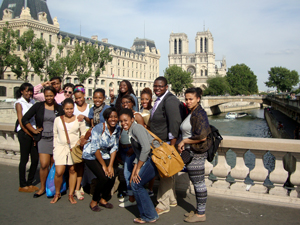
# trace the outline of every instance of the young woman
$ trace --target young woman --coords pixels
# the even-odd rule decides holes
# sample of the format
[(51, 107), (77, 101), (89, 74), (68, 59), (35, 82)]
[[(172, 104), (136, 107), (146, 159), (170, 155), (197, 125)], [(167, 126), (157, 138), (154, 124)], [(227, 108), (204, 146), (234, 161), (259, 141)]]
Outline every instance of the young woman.
[(131, 95), (133, 97), (135, 104), (133, 108), (137, 113), (138, 111), (138, 101), (134, 93), (131, 83), (127, 80), (124, 80), (120, 83), (119, 87), (118, 96), (116, 100), (115, 106), (118, 112), (121, 110), (122, 106), (122, 99), (124, 95)]
[[(136, 156), (135, 155), (131, 145), (127, 130), (123, 129), (121, 133), (120, 144), (120, 153), (122, 160), (124, 163), (124, 176), (126, 181), (127, 187), (127, 197), (124, 198), (119, 200), (122, 203), (118, 205), (121, 207), (127, 207), (131, 206), (136, 205), (136, 203), (130, 184), (130, 179), (133, 168), (133, 162)], [(135, 121), (143, 126), (145, 126), (144, 121), (141, 115), (137, 112), (135, 112), (133, 108), (135, 104), (135, 102), (132, 96), (130, 95), (124, 95), (122, 99), (122, 107), (125, 108), (130, 109), (133, 113)]]
[(67, 165), (69, 170), (69, 201), (73, 204), (77, 203), (73, 196), (77, 177), (70, 152), (70, 148), (75, 146), (80, 137), (84, 137), (86, 131), (85, 122), (79, 122), (74, 114), (74, 101), (70, 98), (64, 99), (63, 108), (65, 113), (64, 117), (64, 121), (70, 141), (70, 144), (68, 144), (64, 127), (63, 122), (59, 116), (54, 121), (54, 126), (53, 130), (54, 134), (54, 143), (53, 156), (55, 163), (55, 176), (54, 180), (56, 192), (53, 199), (52, 199), (51, 203), (55, 203), (61, 198), (60, 190), (63, 180), (63, 175)]
[[(17, 97), (19, 99), (15, 102), (14, 107), (17, 113), (18, 124), (16, 130), (18, 134), (18, 138), (20, 145), (20, 152), (21, 158), (20, 156), (19, 173), (19, 192), (33, 192), (38, 190), (39, 188), (32, 185), (37, 167), (38, 163), (38, 152), (32, 134), (26, 129), (22, 123), (22, 118), (25, 113), (33, 106), (34, 102), (32, 98), (33, 94), (33, 86), (29, 83), (23, 83), (20, 87), (17, 92)], [(31, 164), (29, 172), (27, 182), (26, 179), (26, 165), (29, 158), (29, 153), (31, 157)], [(30, 122), (33, 127), (36, 128), (35, 119), (31, 117)]]
[(101, 123), (105, 122), (104, 118), (103, 117), (103, 113), (106, 109), (110, 107), (111, 106), (106, 105), (104, 101), (105, 99), (105, 90), (101, 88), (97, 89), (96, 89), (93, 94), (93, 98), (94, 106), (90, 108), (88, 116), (89, 117), (91, 122), (91, 126), (93, 127), (99, 123)]
[[(151, 154), (151, 150), (150, 146), (154, 138), (150, 135), (148, 131), (141, 125), (134, 122), (135, 121), (132, 110), (128, 109), (121, 109), (119, 118), (123, 129), (124, 130), (128, 131), (129, 135), (131, 138), (130, 140), (134, 150), (136, 157), (134, 161), (134, 166), (130, 180), (131, 185), (137, 204), (140, 214), (140, 218), (133, 219), (135, 223), (153, 223), (158, 219), (158, 215), (147, 191), (144, 187), (144, 185), (154, 178), (158, 173), (157, 169), (150, 156)], [(154, 143), (155, 147), (157, 147), (155, 141)]]
[(118, 124), (118, 115), (116, 109), (113, 107), (104, 110), (103, 116), (106, 122), (97, 124), (93, 129), (91, 134), (90, 141), (84, 147), (83, 154), (83, 158), (86, 164), (93, 173), (97, 177), (98, 181), (97, 186), (96, 186), (90, 206), (91, 210), (97, 212), (101, 211), (101, 209), (98, 205), (98, 201), (100, 206), (111, 209), (114, 206), (110, 203), (108, 203), (111, 197), (111, 190), (113, 186), (115, 181), (114, 170), (113, 166), (116, 155), (119, 145), (120, 127)]
[[(33, 135), (34, 140), (37, 142), (39, 156), (40, 162), (40, 178), (41, 186), (39, 190), (34, 194), (34, 198), (37, 198), (44, 194), (45, 194), (45, 186), (47, 177), (49, 170), (49, 166), (52, 166), (53, 162), (53, 124), (56, 117), (64, 114), (63, 107), (57, 104), (54, 98), (56, 94), (55, 89), (51, 86), (46, 86), (44, 90), (45, 101), (37, 103), (30, 108), (22, 118), (22, 122), (23, 126), (27, 128)], [(30, 122), (32, 117), (34, 117), (36, 122), (36, 128), (33, 127)]]
[(197, 205), (197, 210), (185, 214), (186, 217), (185, 222), (200, 222), (206, 220), (205, 212), (207, 196), (207, 191), (205, 183), (205, 161), (207, 157), (207, 150), (211, 143), (211, 140), (205, 139), (211, 131), (209, 124), (207, 115), (205, 111), (200, 104), (202, 94), (202, 90), (199, 88), (188, 88), (185, 92), (185, 98), (187, 107), (191, 110), (191, 112), (182, 123), (180, 127), (182, 134), (182, 141), (178, 145), (178, 149), (181, 153), (184, 149), (188, 149), (194, 152), (194, 156), (192, 160), (186, 167), (190, 178), (195, 188)]
[[(152, 96), (153, 94), (151, 89), (147, 87), (143, 89), (141, 93), (141, 103), (142, 107), (141, 110), (141, 114), (144, 120), (145, 126), (145, 128), (149, 129), (150, 128), (150, 124), (149, 121), (151, 113), (152, 107)], [(156, 177), (155, 177), (149, 182), (148, 186), (149, 192), (149, 196), (153, 196), (154, 195), (153, 188)]]
[[(90, 107), (85, 101), (85, 90), (83, 86), (81, 85), (77, 85), (74, 89), (75, 104), (74, 111), (74, 115), (78, 116), (77, 117), (77, 120), (80, 122), (84, 121), (86, 126), (86, 130), (90, 128), (90, 118), (88, 117), (89, 113)], [(80, 189), (84, 170), (84, 165), (83, 163), (79, 163), (75, 165), (75, 169), (77, 173), (77, 179), (75, 191), (75, 195), (79, 201), (84, 199), (84, 194), (83, 189)]]
[(144, 120), (145, 125), (147, 125), (144, 127), (149, 128), (150, 126), (149, 122), (150, 116), (150, 111), (152, 108), (152, 92), (150, 88), (144, 88), (141, 93), (141, 103), (142, 107), (141, 110), (141, 114)]
[(63, 86), (64, 94), (65, 98), (71, 98), (73, 97), (74, 85), (70, 83), (68, 83)]

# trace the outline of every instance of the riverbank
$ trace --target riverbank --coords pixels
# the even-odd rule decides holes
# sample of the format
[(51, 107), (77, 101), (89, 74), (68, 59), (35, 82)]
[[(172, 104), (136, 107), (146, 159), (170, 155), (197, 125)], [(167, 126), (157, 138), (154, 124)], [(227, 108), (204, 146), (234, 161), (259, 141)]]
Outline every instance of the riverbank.
[[(294, 132), (297, 123), (292, 119), (281, 112), (272, 108), (266, 108), (264, 113), (265, 117), (266, 120), (272, 134), (272, 137), (275, 138), (294, 139)], [(278, 128), (279, 123), (281, 123), (283, 127), (279, 129)]]

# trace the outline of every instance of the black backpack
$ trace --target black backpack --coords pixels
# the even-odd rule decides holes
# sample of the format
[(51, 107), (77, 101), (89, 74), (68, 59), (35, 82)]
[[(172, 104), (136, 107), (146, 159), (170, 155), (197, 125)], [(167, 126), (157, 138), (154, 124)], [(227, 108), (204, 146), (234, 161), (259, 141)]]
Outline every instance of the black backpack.
[(207, 160), (210, 162), (212, 162), (216, 153), (218, 149), (219, 145), (223, 139), (219, 132), (217, 128), (211, 125), (210, 124), (211, 132), (207, 138), (212, 140), (212, 143), (210, 147), (207, 151)]

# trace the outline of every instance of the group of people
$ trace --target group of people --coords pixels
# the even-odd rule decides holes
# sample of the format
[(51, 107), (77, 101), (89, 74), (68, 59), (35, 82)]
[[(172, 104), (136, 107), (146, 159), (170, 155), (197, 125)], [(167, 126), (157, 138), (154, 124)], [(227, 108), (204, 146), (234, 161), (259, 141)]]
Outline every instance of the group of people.
[[(85, 90), (83, 85), (65, 84), (61, 89), (61, 79), (57, 76), (48, 81), (35, 87), (28, 83), (23, 83), (18, 92), (19, 97), (15, 104), (18, 119), (16, 125), (20, 147), (21, 157), (19, 169), (20, 192), (34, 192), (34, 199), (45, 194), (47, 175), (51, 166), (55, 162), (55, 194), (50, 203), (56, 203), (61, 197), (60, 189), (63, 182), (63, 176), (67, 167), (69, 174), (69, 191), (68, 200), (73, 204), (77, 203), (74, 196), (79, 200), (83, 200), (84, 192), (82, 188), (82, 178), (89, 173), (97, 180), (89, 206), (91, 210), (97, 212), (102, 211), (101, 207), (112, 209), (113, 205), (109, 202), (117, 173), (117, 161), (121, 161), (123, 165), (123, 173), (126, 184), (126, 196), (119, 199), (121, 207), (137, 206), (141, 215), (133, 221), (139, 223), (155, 222), (161, 214), (169, 213), (171, 207), (177, 207), (175, 188), (175, 177), (161, 178), (151, 158), (151, 143), (156, 147), (160, 144), (153, 142), (154, 138), (147, 129), (157, 135), (161, 140), (177, 147), (178, 151), (188, 150), (194, 153), (191, 162), (186, 166), (188, 174), (194, 186), (195, 190), (197, 203), (196, 210), (186, 214), (185, 222), (200, 222), (206, 220), (205, 211), (207, 195), (204, 176), (206, 153), (209, 142), (206, 138), (210, 131), (208, 120), (206, 113), (200, 104), (202, 93), (201, 88), (190, 88), (185, 91), (186, 106), (190, 112), (186, 117), (182, 116), (182, 103), (168, 89), (167, 80), (163, 77), (158, 77), (154, 82), (153, 89), (156, 99), (152, 107), (152, 92), (151, 88), (145, 88), (141, 94), (141, 106), (140, 108), (130, 82), (125, 79), (120, 83), (118, 93), (108, 105), (105, 104), (105, 92), (102, 88), (94, 90), (93, 97), (93, 106), (85, 102)], [(83, 162), (74, 164), (71, 154), (70, 149), (79, 144), (90, 127), (92, 133), (83, 148), (82, 156)], [(153, 182), (159, 177), (160, 181), (157, 196), (158, 205), (154, 206), (151, 197), (153, 193)], [(40, 159), (40, 177), (41, 187), (32, 186), (38, 163)], [(31, 164), (27, 181), (26, 178), (26, 166), (30, 154)], [(149, 190), (144, 189), (148, 183)], [(34, 99), (40, 101), (35, 104)]]

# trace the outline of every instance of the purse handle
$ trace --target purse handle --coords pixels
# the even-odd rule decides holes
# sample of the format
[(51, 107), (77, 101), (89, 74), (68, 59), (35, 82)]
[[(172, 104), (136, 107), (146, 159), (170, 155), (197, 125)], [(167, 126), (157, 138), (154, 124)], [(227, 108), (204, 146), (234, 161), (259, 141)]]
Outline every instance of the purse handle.
[(70, 141), (67, 130), (64, 120), (64, 116), (63, 115), (59, 117), (61, 118), (65, 133), (67, 141), (67, 142), (69, 145), (70, 147)]
[(154, 149), (155, 148), (153, 143), (154, 143), (155, 140), (159, 142), (160, 145), (162, 145), (163, 141), (156, 135), (152, 132), (150, 130), (146, 129), (148, 132), (154, 139), (151, 144), (152, 145), (151, 148)]

